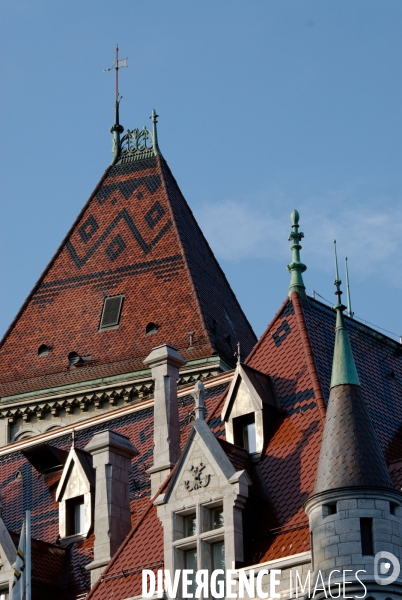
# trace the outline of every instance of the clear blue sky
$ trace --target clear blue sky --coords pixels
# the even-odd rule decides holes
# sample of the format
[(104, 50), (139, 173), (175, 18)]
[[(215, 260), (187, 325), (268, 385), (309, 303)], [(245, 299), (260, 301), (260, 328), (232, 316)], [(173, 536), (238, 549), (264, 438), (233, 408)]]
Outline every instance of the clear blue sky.
[(99, 0), (1, 0), (1, 213), (1, 289), (0, 334), (5, 331), (112, 158), (109, 128), (113, 121), (114, 74), (102, 71), (112, 63), (116, 41), (123, 57), (129, 56), (129, 68), (121, 71), (121, 120), (125, 128), (143, 127), (154, 107), (159, 112), (159, 144), (257, 334), (261, 334), (286, 296), (289, 279), (285, 266), (290, 260), (288, 237), (291, 209), (298, 208), (305, 237), (301, 256), (309, 268), (304, 276), (308, 294), (314, 289), (328, 299), (333, 300), (332, 239), (337, 237), (340, 257), (349, 256), (353, 307), (357, 315), (394, 332), (402, 333), (401, 311), (402, 197), (402, 1), (398, 0), (122, 0), (115, 2)]

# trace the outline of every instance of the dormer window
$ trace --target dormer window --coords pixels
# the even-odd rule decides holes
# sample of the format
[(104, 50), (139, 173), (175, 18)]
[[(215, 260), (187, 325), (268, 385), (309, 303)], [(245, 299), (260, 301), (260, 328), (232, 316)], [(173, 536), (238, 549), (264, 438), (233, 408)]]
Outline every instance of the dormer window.
[(73, 447), (70, 452), (66, 461), (59, 484), (56, 491), (56, 499), (59, 504), (59, 533), (61, 540), (65, 539), (67, 543), (74, 540), (75, 535), (79, 539), (86, 536), (91, 528), (92, 520), (92, 509), (95, 481), (95, 475), (92, 463), (92, 456), (86, 452)]
[(249, 453), (253, 453), (257, 452), (256, 437), (255, 413), (250, 413), (233, 419), (233, 424), (234, 444), (244, 448)]
[(85, 512), (84, 495), (78, 497), (70, 499), (66, 501), (66, 530), (67, 536), (75, 535), (83, 533), (85, 529)]
[(249, 453), (255, 455), (261, 454), (267, 441), (270, 425), (277, 409), (273, 388), (270, 377), (243, 364), (238, 363), (222, 412), (221, 418), (225, 423), (227, 441), (243, 448)]

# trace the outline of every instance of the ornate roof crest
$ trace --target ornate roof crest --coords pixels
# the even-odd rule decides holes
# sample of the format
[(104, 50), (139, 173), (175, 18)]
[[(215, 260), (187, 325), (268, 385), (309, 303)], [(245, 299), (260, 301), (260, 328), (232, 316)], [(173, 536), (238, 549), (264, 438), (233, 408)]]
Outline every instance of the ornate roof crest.
[(127, 130), (127, 132), (122, 138), (120, 144), (120, 148), (118, 164), (122, 164), (152, 157), (160, 154), (157, 138), (157, 131), (156, 127), (158, 114), (153, 109), (151, 117), (153, 125), (153, 129), (152, 134), (145, 125), (142, 130), (135, 128), (132, 130)]

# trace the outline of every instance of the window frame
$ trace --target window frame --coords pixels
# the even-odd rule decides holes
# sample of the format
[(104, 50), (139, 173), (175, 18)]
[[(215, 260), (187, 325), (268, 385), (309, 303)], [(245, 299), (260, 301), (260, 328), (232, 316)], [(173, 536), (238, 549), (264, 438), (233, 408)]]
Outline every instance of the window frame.
[[(122, 312), (123, 307), (125, 299), (125, 294), (117, 294), (113, 296), (105, 296), (103, 304), (99, 324), (98, 331), (106, 331), (116, 329), (120, 327)], [(115, 324), (107, 325), (102, 325), (107, 303), (107, 301), (116, 298), (120, 298), (120, 304), (117, 318)]]

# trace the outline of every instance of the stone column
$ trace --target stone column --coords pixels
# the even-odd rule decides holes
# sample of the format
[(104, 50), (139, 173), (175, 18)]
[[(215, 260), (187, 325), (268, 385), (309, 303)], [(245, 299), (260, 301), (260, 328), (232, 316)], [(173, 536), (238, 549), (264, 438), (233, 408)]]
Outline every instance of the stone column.
[(93, 456), (93, 465), (96, 471), (94, 526), (95, 539), (94, 550), (94, 560), (85, 567), (91, 571), (91, 586), (96, 582), (104, 568), (109, 562), (131, 529), (130, 501), (129, 490), (129, 474), (131, 470), (131, 458), (139, 453), (127, 437), (110, 430), (96, 434), (84, 449)]
[(177, 382), (179, 375), (179, 370), (186, 362), (176, 349), (168, 345), (161, 345), (153, 349), (149, 356), (145, 359), (144, 363), (151, 368), (152, 376), (154, 383), (154, 464), (147, 472), (151, 475), (151, 494), (154, 495), (168, 475), (180, 456), (180, 440), (179, 419), (177, 395)]

